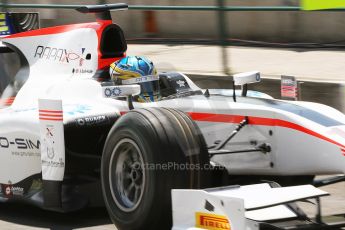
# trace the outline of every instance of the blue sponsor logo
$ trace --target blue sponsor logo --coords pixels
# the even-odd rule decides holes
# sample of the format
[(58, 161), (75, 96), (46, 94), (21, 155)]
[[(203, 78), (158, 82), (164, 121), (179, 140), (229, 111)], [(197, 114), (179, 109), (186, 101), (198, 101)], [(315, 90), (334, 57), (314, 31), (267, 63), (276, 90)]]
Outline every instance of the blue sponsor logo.
[(121, 91), (122, 92), (120, 88), (114, 88), (113, 91), (113, 95), (115, 96), (117, 96), (121, 95)]
[[(91, 110), (91, 106), (87, 105), (79, 104), (72, 104), (64, 106), (64, 113), (66, 113), (70, 115), (81, 114), (87, 113), (86, 112)], [(28, 108), (26, 109), (10, 110), (8, 111), (12, 111), (16, 113), (25, 112), (33, 111), (37, 111), (37, 108)]]
[(110, 88), (106, 88), (104, 91), (105, 96), (107, 97), (111, 97), (112, 94), (112, 90)]
[(105, 96), (108, 97), (116, 97), (121, 95), (122, 91), (120, 88), (116, 87), (114, 88), (105, 88), (104, 93)]
[[(66, 108), (66, 113), (70, 115), (81, 114), (83, 114), (90, 110), (91, 110), (91, 106), (86, 105), (82, 105), (76, 104), (78, 105), (68, 105), (69, 108)], [(71, 107), (73, 108), (70, 108)]]

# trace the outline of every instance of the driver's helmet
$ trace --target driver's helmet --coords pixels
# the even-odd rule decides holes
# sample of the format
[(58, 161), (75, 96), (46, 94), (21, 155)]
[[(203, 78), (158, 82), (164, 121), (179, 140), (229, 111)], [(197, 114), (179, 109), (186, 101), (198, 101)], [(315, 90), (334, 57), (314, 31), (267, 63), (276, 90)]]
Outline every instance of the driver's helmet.
[(111, 64), (109, 72), (112, 79), (118, 84), (126, 85), (135, 84), (139, 84), (141, 87), (141, 93), (135, 99), (140, 102), (152, 102), (160, 100), (159, 78), (156, 70), (154, 66), (152, 61), (145, 57), (139, 56), (128, 56)]

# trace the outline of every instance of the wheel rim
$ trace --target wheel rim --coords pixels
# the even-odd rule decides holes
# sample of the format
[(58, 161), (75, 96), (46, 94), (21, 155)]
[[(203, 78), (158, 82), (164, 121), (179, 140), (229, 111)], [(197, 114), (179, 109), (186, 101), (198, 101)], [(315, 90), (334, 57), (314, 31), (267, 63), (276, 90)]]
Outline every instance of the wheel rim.
[(118, 208), (126, 212), (130, 212), (136, 209), (140, 203), (142, 198), (145, 186), (145, 178), (144, 163), (141, 150), (135, 142), (129, 138), (125, 138), (118, 142), (113, 151), (111, 157), (110, 161), (109, 174), (109, 180), (112, 197), (116, 204)]

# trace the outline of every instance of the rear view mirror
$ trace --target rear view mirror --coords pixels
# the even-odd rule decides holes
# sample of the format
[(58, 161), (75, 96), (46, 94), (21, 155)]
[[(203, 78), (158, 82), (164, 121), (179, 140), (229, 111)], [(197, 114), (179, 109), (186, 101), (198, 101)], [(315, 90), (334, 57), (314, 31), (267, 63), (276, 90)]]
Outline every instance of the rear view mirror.
[(260, 82), (261, 80), (260, 72), (258, 71), (252, 71), (250, 72), (246, 72), (233, 75), (233, 77), (235, 85), (239, 85), (242, 86), (246, 84), (255, 83)]
[[(242, 91), (241, 95), (245, 97), (247, 94), (248, 88), (248, 84), (252, 83), (256, 83), (261, 81), (260, 71), (252, 71), (250, 72), (246, 72), (233, 75), (234, 93), (235, 96), (235, 86), (237, 85), (241, 86), (242, 90)], [(234, 99), (235, 101), (235, 98)]]

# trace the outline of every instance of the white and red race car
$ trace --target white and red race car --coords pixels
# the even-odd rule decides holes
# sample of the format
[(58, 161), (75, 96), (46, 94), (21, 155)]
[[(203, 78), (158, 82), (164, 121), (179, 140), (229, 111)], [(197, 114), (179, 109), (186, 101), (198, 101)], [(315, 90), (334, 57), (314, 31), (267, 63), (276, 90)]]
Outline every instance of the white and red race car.
[[(51, 27), (13, 34), (2, 39), (3, 44), (18, 54), (22, 66), (11, 83), (2, 94), (3, 107), (0, 111), (0, 202), (20, 201), (32, 204), (48, 210), (67, 212), (96, 204), (103, 198), (111, 219), (119, 229), (166, 229), (173, 225), (173, 229), (303, 229), (327, 228), (331, 224), (323, 222), (319, 215), (314, 221), (305, 215), (291, 202), (311, 198), (317, 198), (328, 194), (310, 185), (287, 187), (278, 187), (272, 183), (197, 190), (204, 188), (233, 184), (231, 177), (243, 179), (251, 176), (287, 181), (291, 184), (303, 181), (311, 183), (314, 175), (327, 174), (343, 174), (345, 170), (345, 115), (329, 106), (314, 103), (277, 100), (263, 94), (258, 97), (246, 96), (246, 84), (260, 81), (260, 74), (256, 72), (234, 75), (234, 83), (243, 87), (241, 95), (230, 96), (218, 90), (201, 89), (182, 73), (160, 73), (159, 78), (162, 101), (147, 103), (136, 102), (134, 96), (140, 93), (140, 85), (116, 85), (110, 78), (108, 68), (111, 63), (125, 56), (127, 45), (121, 28), (112, 22), (109, 11), (127, 9), (126, 3), (79, 7), (79, 12), (96, 14), (97, 22)], [(337, 222), (330, 227), (340, 226), (344, 223)], [(338, 182), (344, 177), (333, 179)]]

